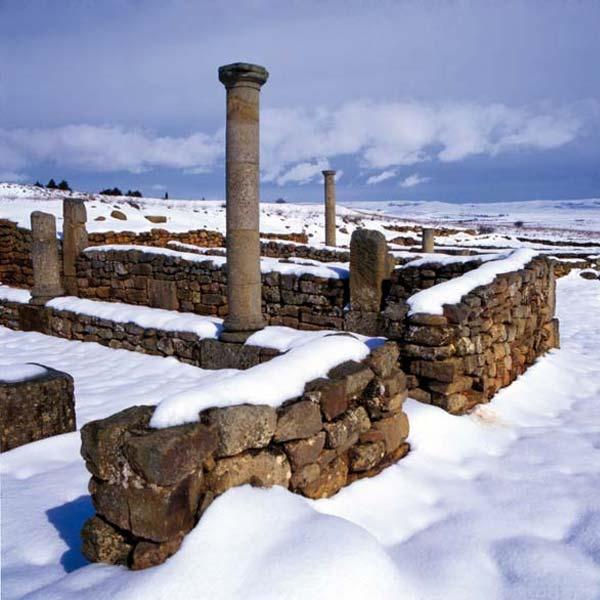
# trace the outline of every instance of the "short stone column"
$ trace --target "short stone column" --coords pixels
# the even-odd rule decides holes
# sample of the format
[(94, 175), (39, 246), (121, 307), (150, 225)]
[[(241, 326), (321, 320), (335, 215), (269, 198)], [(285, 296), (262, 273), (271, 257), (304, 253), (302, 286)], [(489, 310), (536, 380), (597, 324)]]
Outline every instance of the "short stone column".
[(83, 200), (68, 198), (64, 198), (63, 204), (63, 280), (65, 291), (68, 295), (78, 295), (76, 271), (76, 262), (78, 255), (88, 246), (88, 239), (86, 227), (87, 216), (85, 205)]
[(434, 253), (434, 229), (430, 228), (422, 228), (422, 251), (425, 253)]
[(225, 85), (227, 93), (226, 150), (226, 227), (228, 315), (224, 321), (225, 339), (236, 342), (249, 333), (263, 328), (265, 323), (262, 313), (259, 224), (259, 99), (261, 86), (267, 81), (268, 73), (264, 67), (245, 63), (234, 63), (219, 68), (219, 80)]
[(345, 313), (345, 325), (348, 330), (367, 335), (380, 335), (382, 331), (381, 312), (385, 280), (389, 280), (395, 266), (394, 258), (388, 251), (386, 239), (381, 232), (373, 230), (357, 229), (352, 234), (350, 245), (350, 310)]
[(336, 213), (335, 170), (325, 170), (321, 172), (324, 176), (324, 189), (325, 211), (325, 242), (327, 246), (336, 246)]
[(31, 292), (30, 304), (42, 305), (51, 299), (65, 294), (61, 283), (60, 263), (56, 233), (56, 224), (54, 215), (35, 210), (31, 215), (32, 245), (31, 255), (32, 259), (34, 286)]

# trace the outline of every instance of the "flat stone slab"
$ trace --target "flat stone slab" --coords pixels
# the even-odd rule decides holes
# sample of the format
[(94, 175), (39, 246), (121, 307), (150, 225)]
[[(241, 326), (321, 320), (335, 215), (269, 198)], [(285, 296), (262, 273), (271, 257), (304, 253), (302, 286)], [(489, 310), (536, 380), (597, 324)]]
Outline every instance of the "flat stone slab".
[(7, 451), (27, 443), (76, 430), (76, 425), (73, 378), (69, 374), (35, 363), (8, 365), (0, 369), (0, 452)]

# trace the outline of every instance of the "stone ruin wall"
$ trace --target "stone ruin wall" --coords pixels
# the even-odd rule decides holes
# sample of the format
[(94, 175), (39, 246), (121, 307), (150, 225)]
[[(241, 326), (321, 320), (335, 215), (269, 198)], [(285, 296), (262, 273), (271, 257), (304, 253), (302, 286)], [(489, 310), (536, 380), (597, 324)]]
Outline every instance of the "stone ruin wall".
[[(14, 222), (7, 219), (0, 219), (0, 282), (10, 286), (29, 288), (33, 287), (33, 272), (31, 258), (32, 235), (30, 229), (20, 227)], [(165, 229), (156, 228), (145, 232), (118, 232), (112, 231), (88, 233), (89, 245), (129, 244), (162, 247), (169, 247), (169, 242), (177, 242), (204, 248), (224, 248), (225, 240), (224, 235), (216, 231), (204, 230), (192, 230), (185, 232), (171, 232)], [(261, 252), (263, 256), (278, 258), (304, 258), (326, 262), (348, 262), (350, 253), (342, 250), (338, 251), (307, 246), (308, 238), (305, 233), (290, 233), (274, 234), (262, 233)], [(62, 241), (58, 238), (59, 254), (62, 264)], [(189, 252), (196, 250), (180, 247), (179, 249)]]
[[(88, 251), (81, 254), (77, 262), (77, 273), (80, 298), (115, 301), (206, 315), (223, 317), (227, 314), (226, 271), (224, 267), (214, 264), (208, 256), (206, 261), (196, 262), (177, 257), (133, 250), (112, 250), (108, 251)], [(342, 279), (328, 279), (305, 274), (299, 276), (273, 272), (262, 275), (263, 312), (270, 325), (284, 325), (299, 329), (343, 329), (343, 308), (347, 301), (347, 285)]]
[[(458, 304), (444, 305), (444, 315), (416, 314), (395, 322), (393, 315), (388, 322), (389, 337), (398, 340), (401, 353), (401, 366), (409, 376), (410, 395), (419, 400), (439, 406), (452, 413), (464, 413), (478, 403), (489, 401), (498, 390), (508, 385), (521, 374), (540, 356), (550, 349), (559, 346), (558, 320), (554, 318), (556, 282), (551, 262), (546, 258), (535, 258), (525, 268), (515, 272), (498, 275), (491, 284), (479, 287), (463, 297)], [(387, 297), (391, 308), (392, 297)]]
[(90, 561), (127, 565), (137, 570), (161, 563), (178, 549), (185, 534), (191, 530), (213, 500), (230, 488), (250, 483), (264, 487), (279, 485), (310, 498), (327, 498), (359, 478), (374, 476), (407, 454), (408, 419), (402, 409), (406, 394), (406, 377), (397, 367), (398, 351), (396, 344), (387, 343), (373, 351), (362, 363), (350, 361), (331, 370), (327, 378), (308, 382), (302, 396), (290, 400), (277, 409), (268, 406), (243, 405), (203, 410), (197, 423), (157, 430), (148, 427), (154, 408), (146, 406), (132, 407), (105, 419), (89, 423), (82, 428), (82, 455), (92, 476), (89, 487), (96, 513), (82, 528), (83, 552)]

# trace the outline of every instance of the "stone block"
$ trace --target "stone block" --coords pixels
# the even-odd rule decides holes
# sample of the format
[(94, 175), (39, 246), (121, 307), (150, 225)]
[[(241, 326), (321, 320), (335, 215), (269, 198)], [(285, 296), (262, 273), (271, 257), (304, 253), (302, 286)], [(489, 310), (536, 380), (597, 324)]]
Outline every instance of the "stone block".
[(288, 442), (284, 444), (284, 448), (293, 469), (296, 470), (310, 463), (315, 463), (324, 447), (326, 436), (325, 432), (322, 431), (309, 438)]
[(400, 352), (398, 344), (394, 342), (386, 342), (372, 351), (365, 361), (365, 363), (378, 377), (385, 378), (390, 376), (393, 370), (396, 369)]
[(211, 455), (217, 449), (218, 441), (215, 429), (198, 423), (194, 423), (175, 427), (153, 430), (145, 434), (129, 438), (124, 445), (124, 453), (133, 469), (148, 482), (164, 486), (172, 485), (183, 479), (192, 472), (200, 468), (205, 459)]
[(345, 362), (329, 371), (328, 376), (331, 379), (345, 381), (345, 394), (350, 398), (359, 396), (375, 376), (372, 370), (364, 364), (352, 360)]
[(166, 541), (190, 530), (195, 524), (197, 508), (201, 499), (203, 484), (202, 470), (191, 474), (176, 485), (170, 487), (134, 485), (122, 483), (114, 484), (102, 481), (96, 478), (91, 479), (89, 489), (95, 508), (102, 517), (119, 528), (127, 530), (137, 536), (157, 542)]
[(327, 435), (327, 447), (337, 449), (347, 447), (349, 442), (354, 438), (358, 439), (359, 435), (369, 430), (371, 424), (367, 413), (364, 407), (360, 406), (349, 410), (340, 418), (333, 422), (324, 424), (324, 428)]
[(348, 467), (345, 461), (339, 457), (335, 457), (329, 463), (322, 467), (319, 477), (308, 483), (299, 491), (305, 496), (313, 499), (326, 498), (332, 496), (345, 486), (348, 476)]
[(277, 453), (269, 450), (263, 450), (258, 452), (248, 451), (234, 456), (223, 458), (217, 461), (214, 469), (207, 474), (207, 482), (210, 489), (215, 495), (219, 495), (231, 488), (247, 484), (262, 487), (268, 487), (279, 485), (287, 488), (291, 477), (291, 468), (286, 455), (282, 452)]
[(372, 427), (383, 434), (385, 443), (386, 454), (389, 454), (396, 450), (404, 440), (408, 437), (409, 431), (409, 426), (408, 419), (405, 413), (399, 413), (399, 414), (373, 422)]
[(374, 442), (357, 444), (350, 448), (349, 452), (350, 468), (353, 471), (366, 471), (376, 466), (383, 458), (386, 453), (386, 446), (384, 442), (380, 441), (376, 441)]
[(318, 404), (309, 400), (305, 400), (289, 404), (279, 409), (277, 425), (273, 439), (276, 442), (283, 442), (292, 440), (308, 438), (314, 435), (321, 430), (322, 424), (320, 408)]
[(177, 295), (177, 286), (175, 281), (148, 279), (148, 293), (149, 305), (154, 308), (159, 308), (167, 310), (179, 310), (179, 301)]
[(234, 455), (248, 449), (259, 449), (267, 446), (274, 435), (277, 423), (277, 414), (274, 408), (266, 405), (240, 405), (231, 407), (211, 409), (205, 412), (203, 416), (207, 423), (215, 427), (219, 441), (216, 455), (221, 457)]
[(0, 453), (28, 443), (52, 436), (75, 431), (76, 425), (73, 379), (69, 374), (33, 363), (25, 366), (30, 372), (21, 379), (0, 379)]
[(81, 531), (82, 545), (81, 549), (84, 556), (91, 562), (100, 562), (112, 564), (119, 564), (126, 565), (134, 546), (131, 536), (111, 525), (96, 515), (86, 521)]

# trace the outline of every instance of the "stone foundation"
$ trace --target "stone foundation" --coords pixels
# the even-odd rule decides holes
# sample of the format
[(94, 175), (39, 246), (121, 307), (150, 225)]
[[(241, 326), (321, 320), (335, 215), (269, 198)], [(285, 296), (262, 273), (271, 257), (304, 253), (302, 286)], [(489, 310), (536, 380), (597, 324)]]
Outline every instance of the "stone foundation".
[(555, 306), (555, 279), (551, 263), (546, 258), (536, 258), (525, 268), (516, 272), (498, 275), (490, 285), (480, 286), (462, 298), (460, 304), (444, 305), (444, 315), (416, 314), (406, 318), (401, 325), (395, 324), (395, 333), (400, 339), (401, 363), (409, 376), (410, 395), (421, 401), (437, 405), (452, 413), (464, 413), (478, 403), (486, 402), (500, 389), (508, 385), (528, 368), (539, 356), (559, 345), (558, 320), (554, 318)]
[(90, 491), (97, 514), (85, 524), (82, 533), (84, 554), (90, 561), (123, 564), (139, 569), (159, 564), (178, 549), (185, 534), (191, 530), (213, 499), (231, 488), (248, 483), (263, 487), (279, 485), (310, 498), (327, 498), (357, 479), (375, 475), (408, 453), (408, 420), (402, 408), (406, 395), (406, 376), (397, 368), (398, 348), (393, 342), (374, 349), (363, 363), (347, 362), (331, 370), (327, 378), (307, 383), (303, 396), (289, 400), (277, 409), (267, 406), (245, 405), (208, 409), (202, 412), (198, 423), (157, 430), (148, 427), (154, 408), (145, 406), (132, 407), (108, 418), (86, 424), (82, 430), (82, 455), (91, 474)]
[(73, 378), (69, 374), (39, 365), (45, 370), (38, 375), (22, 381), (10, 382), (0, 380), (0, 452), (7, 451), (27, 443), (76, 430)]

